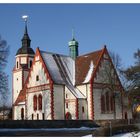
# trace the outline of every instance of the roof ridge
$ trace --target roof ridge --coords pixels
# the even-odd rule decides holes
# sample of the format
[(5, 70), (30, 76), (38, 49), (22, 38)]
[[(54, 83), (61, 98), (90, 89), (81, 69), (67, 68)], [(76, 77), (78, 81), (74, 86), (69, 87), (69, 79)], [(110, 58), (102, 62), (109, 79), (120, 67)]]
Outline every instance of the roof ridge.
[(77, 58), (80, 57), (88, 55), (102, 51), (104, 49), (99, 49), (101, 50), (98, 50), (84, 54), (77, 56)]
[(40, 50), (41, 54), (43, 52), (44, 53), (51, 54), (58, 55), (71, 58), (70, 56), (62, 54), (56, 53), (45, 51)]

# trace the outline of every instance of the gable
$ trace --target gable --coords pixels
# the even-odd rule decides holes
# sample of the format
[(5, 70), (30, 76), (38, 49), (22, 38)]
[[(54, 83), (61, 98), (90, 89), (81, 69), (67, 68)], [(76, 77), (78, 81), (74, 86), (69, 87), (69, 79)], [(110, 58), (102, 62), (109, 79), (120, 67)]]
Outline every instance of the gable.
[(97, 84), (97, 83), (106, 85), (107, 86), (113, 86), (110, 88), (119, 88), (123, 89), (122, 85), (121, 84), (120, 80), (117, 73), (112, 61), (112, 60), (106, 48), (106, 46), (103, 51), (102, 55), (98, 63), (98, 66), (97, 66), (92, 78), (93, 81), (94, 79), (94, 83)]
[(28, 80), (27, 88), (34, 87), (34, 86), (38, 86), (42, 85), (49, 84), (49, 78), (47, 77), (47, 73), (45, 72), (45, 68), (43, 66), (41, 59), (39, 55), (35, 55), (35, 60), (32, 67), (32, 71), (30, 73), (29, 82)]
[(93, 74), (98, 63), (98, 61), (102, 52), (102, 50), (98, 50), (100, 51), (97, 51), (87, 54), (77, 57), (76, 60), (75, 64), (76, 66), (76, 74), (75, 79), (76, 77), (76, 83), (77, 85), (82, 84), (88, 83), (92, 77)]

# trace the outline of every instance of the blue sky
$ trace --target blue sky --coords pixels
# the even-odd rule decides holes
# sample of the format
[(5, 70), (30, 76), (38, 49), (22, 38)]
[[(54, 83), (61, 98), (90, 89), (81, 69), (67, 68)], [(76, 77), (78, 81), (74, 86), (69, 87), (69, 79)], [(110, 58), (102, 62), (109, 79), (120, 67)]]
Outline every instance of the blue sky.
[(71, 31), (73, 27), (75, 31), (75, 37), (79, 44), (79, 50), (80, 54), (91, 52), (102, 48), (105, 43), (108, 49), (114, 52), (119, 54), (125, 67), (132, 65), (134, 63), (133, 54), (140, 46), (140, 4), (0, 4), (0, 34), (3, 39), (7, 40), (10, 47), (10, 54), (8, 64), (6, 70), (9, 76), (9, 80), (10, 88), (11, 90), (12, 80), (11, 82), (12, 69), (15, 63), (15, 56), (16, 52), (21, 46), (21, 40), (23, 36), (24, 28), (24, 24), (23, 19), (20, 17), (25, 14), (29, 15), (28, 26), (28, 32), (31, 39), (31, 46), (34, 50), (38, 47), (43, 50), (65, 54), (69, 54), (68, 41), (71, 40)]

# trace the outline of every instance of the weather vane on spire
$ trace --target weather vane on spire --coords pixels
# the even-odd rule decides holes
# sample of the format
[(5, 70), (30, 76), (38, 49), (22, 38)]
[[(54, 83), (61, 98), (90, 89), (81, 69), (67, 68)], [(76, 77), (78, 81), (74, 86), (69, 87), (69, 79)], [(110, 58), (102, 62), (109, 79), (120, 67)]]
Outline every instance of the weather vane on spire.
[(27, 15), (23, 15), (22, 18), (25, 22), (26, 24), (27, 22), (27, 20), (29, 16)]

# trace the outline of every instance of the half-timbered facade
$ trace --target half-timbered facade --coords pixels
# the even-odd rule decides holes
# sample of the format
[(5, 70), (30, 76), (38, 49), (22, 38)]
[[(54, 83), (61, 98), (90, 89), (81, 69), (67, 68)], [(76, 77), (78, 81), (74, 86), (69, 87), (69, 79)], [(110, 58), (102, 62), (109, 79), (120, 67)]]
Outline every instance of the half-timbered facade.
[(78, 42), (74, 38), (69, 42), (70, 56), (58, 54), (40, 50), (38, 47), (35, 53), (30, 46), (30, 40), (27, 31), (27, 24), (26, 26), (24, 35), (22, 41), (22, 47), (17, 51), (16, 58), (16, 63), (13, 70), (13, 119), (16, 120), (63, 120), (67, 119), (80, 120), (96, 120), (119, 119), (132, 118), (131, 110), (128, 107), (126, 110), (126, 101), (128, 101), (127, 95), (125, 97), (124, 91), (118, 76), (108, 52), (106, 46), (105, 46), (100, 50), (83, 55), (78, 56)]

